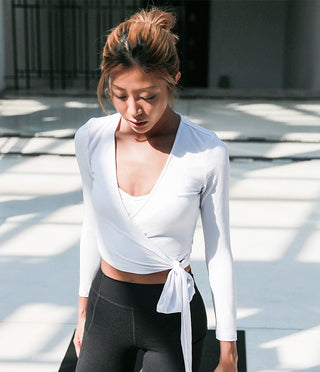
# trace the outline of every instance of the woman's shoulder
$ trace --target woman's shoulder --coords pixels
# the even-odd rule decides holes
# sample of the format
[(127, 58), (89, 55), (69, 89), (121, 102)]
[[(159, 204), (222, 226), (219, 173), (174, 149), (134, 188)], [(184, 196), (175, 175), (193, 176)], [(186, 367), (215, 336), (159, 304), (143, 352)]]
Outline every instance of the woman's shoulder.
[(186, 130), (185, 130), (186, 141), (190, 136), (189, 143), (192, 142), (195, 146), (199, 147), (199, 150), (213, 150), (213, 149), (222, 151), (226, 151), (226, 147), (224, 143), (220, 139), (217, 134), (213, 131), (203, 127), (186, 118), (181, 115), (181, 120)]
[(101, 136), (102, 133), (111, 132), (115, 131), (115, 127), (118, 124), (120, 115), (117, 113), (109, 115), (100, 117), (94, 117), (90, 119), (78, 129), (75, 134), (75, 141), (90, 140), (98, 136)]
[(184, 151), (188, 148), (188, 153), (193, 153), (198, 162), (201, 160), (199, 164), (203, 166), (208, 174), (217, 174), (221, 172), (227, 171), (229, 162), (229, 154), (226, 146), (219, 138), (216, 133), (201, 126), (183, 117), (182, 118), (182, 122), (185, 128), (183, 142)]

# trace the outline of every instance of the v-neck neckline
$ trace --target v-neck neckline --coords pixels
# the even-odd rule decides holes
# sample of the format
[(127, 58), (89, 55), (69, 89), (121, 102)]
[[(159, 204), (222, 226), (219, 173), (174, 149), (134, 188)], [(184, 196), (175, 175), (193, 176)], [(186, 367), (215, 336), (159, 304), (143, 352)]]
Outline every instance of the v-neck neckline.
[[(174, 141), (167, 159), (166, 160), (165, 164), (152, 188), (148, 194), (140, 195), (146, 197), (144, 202), (141, 206), (136, 212), (135, 215), (145, 206), (153, 195), (156, 190), (159, 186), (172, 160), (173, 154), (177, 146), (179, 140), (181, 129), (183, 125), (182, 115), (178, 114), (180, 118)], [(113, 157), (112, 161), (113, 165), (114, 184), (116, 189), (116, 193), (119, 201), (126, 212), (127, 212), (124, 204), (120, 194), (117, 175), (116, 154), (116, 132), (120, 122), (121, 117), (119, 114), (119, 120), (117, 120), (113, 133), (112, 149)], [(126, 193), (132, 197), (133, 195)]]

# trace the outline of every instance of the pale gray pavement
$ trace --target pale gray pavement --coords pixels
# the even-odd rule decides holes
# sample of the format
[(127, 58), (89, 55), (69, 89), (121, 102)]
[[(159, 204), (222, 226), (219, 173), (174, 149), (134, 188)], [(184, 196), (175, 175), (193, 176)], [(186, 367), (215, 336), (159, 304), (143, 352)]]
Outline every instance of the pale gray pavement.
[[(226, 141), (231, 157), (231, 175), (230, 206), (232, 243), (235, 260), (238, 300), (238, 328), (246, 330), (248, 372), (288, 371), (320, 371), (320, 303), (319, 294), (320, 272), (320, 101), (254, 101), (181, 99), (176, 104), (176, 110), (203, 126), (215, 131)], [(0, 101), (3, 115), (0, 119), (0, 206), (0, 372), (47, 372), (56, 371), (66, 349), (76, 322), (78, 267), (78, 248), (82, 213), (80, 180), (73, 152), (72, 136), (75, 130), (90, 117), (102, 114), (94, 98), (8, 97)], [(203, 260), (203, 242), (199, 225), (196, 232), (192, 266), (207, 306), (210, 327), (214, 326), (211, 301)]]

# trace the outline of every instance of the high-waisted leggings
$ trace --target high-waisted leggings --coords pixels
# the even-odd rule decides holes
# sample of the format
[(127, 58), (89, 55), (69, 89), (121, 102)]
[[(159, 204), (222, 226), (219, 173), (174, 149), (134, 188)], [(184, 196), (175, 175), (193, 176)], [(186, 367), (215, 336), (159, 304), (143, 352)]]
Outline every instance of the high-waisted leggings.
[[(140, 284), (117, 281), (106, 276), (99, 270), (92, 284), (88, 300), (84, 335), (76, 372), (133, 372), (138, 350), (142, 350), (144, 354), (143, 361), (143, 372), (185, 372), (180, 338), (181, 322), (180, 313), (166, 314), (156, 312), (156, 306), (163, 288), (163, 284)], [(205, 307), (201, 295), (196, 287), (196, 292), (190, 304), (192, 324), (192, 372), (199, 371), (204, 338), (207, 331), (207, 321)]]

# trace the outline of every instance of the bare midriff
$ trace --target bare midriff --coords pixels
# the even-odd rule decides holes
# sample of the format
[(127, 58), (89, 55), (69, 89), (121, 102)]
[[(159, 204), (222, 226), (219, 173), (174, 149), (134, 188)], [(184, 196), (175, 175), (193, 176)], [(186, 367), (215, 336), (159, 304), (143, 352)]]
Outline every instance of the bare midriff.
[[(107, 261), (102, 260), (101, 265), (101, 269), (104, 274), (109, 277), (116, 280), (133, 283), (144, 284), (164, 284), (171, 269), (148, 274), (139, 274), (122, 271), (115, 268), (106, 262)], [(190, 264), (185, 269), (185, 271), (190, 272)]]

